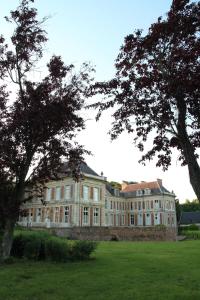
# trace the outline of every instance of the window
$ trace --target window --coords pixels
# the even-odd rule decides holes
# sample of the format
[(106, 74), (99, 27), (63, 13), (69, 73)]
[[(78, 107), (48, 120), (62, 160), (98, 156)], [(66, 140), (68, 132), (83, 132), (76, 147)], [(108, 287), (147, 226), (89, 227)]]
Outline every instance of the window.
[(138, 202), (138, 210), (141, 210), (141, 202)]
[(99, 224), (99, 208), (94, 208), (94, 212), (93, 214), (94, 220), (94, 224), (96, 224), (94, 225)]
[(114, 215), (112, 214), (110, 214), (110, 222), (109, 222), (112, 227), (114, 223)]
[(55, 222), (58, 223), (59, 221), (59, 207), (56, 207), (55, 212)]
[(143, 225), (143, 215), (142, 214), (138, 214), (138, 225), (141, 226)]
[(106, 213), (105, 216), (105, 225), (108, 226), (109, 224), (109, 220), (108, 213)]
[(46, 194), (46, 201), (50, 201), (51, 199), (51, 188), (48, 188)]
[(137, 202), (134, 203), (135, 211), (137, 208)]
[(94, 201), (97, 202), (99, 201), (99, 189), (98, 188), (94, 188), (93, 191), (94, 195), (93, 193), (94, 197)]
[(41, 220), (40, 221), (41, 217), (41, 208), (38, 208), (36, 214), (37, 214), (37, 218), (36, 222), (40, 222)]
[(83, 222), (84, 224), (88, 224), (88, 219), (89, 221), (88, 215), (89, 217), (88, 209), (89, 211), (88, 207), (84, 207), (83, 214)]
[(148, 201), (146, 201), (146, 209), (149, 210), (150, 208), (150, 202)]
[(121, 224), (124, 225), (125, 225), (125, 215), (121, 215)]
[(119, 226), (120, 222), (120, 219), (119, 221), (120, 217), (119, 214), (116, 214), (116, 226)]
[(136, 192), (136, 196), (142, 196), (143, 194), (143, 190), (137, 190)]
[(145, 209), (145, 201), (142, 202), (143, 209)]
[(83, 186), (83, 198), (86, 202), (89, 198), (89, 187), (87, 186)]
[(64, 212), (64, 221), (65, 223), (69, 223), (69, 208), (70, 207), (66, 206)]
[(130, 217), (130, 224), (133, 225), (134, 225), (134, 214), (131, 214)]
[(70, 185), (66, 185), (65, 188), (65, 199), (68, 200), (71, 198), (71, 186)]
[(58, 202), (61, 198), (61, 188), (60, 187), (56, 187), (56, 199)]
[(133, 210), (133, 202), (131, 202), (131, 210)]
[(146, 195), (150, 195), (151, 194), (151, 190), (148, 188), (147, 187), (144, 191), (145, 196)]
[(147, 213), (146, 216), (146, 221), (145, 219), (146, 226), (150, 226), (151, 224), (151, 217), (150, 213)]
[(110, 209), (112, 209), (112, 201), (110, 201)]
[(109, 208), (108, 207), (108, 200), (105, 200), (105, 209)]
[(159, 207), (159, 201), (157, 200), (155, 200), (155, 208), (158, 209)]

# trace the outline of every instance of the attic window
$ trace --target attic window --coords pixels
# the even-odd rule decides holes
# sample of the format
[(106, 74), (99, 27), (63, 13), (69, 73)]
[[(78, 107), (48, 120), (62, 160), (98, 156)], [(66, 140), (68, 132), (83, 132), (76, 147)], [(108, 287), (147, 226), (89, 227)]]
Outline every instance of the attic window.
[(152, 191), (148, 188), (147, 187), (144, 191), (145, 196), (146, 195), (149, 195), (151, 192)]
[(137, 190), (136, 192), (136, 196), (142, 196), (143, 194), (143, 190)]

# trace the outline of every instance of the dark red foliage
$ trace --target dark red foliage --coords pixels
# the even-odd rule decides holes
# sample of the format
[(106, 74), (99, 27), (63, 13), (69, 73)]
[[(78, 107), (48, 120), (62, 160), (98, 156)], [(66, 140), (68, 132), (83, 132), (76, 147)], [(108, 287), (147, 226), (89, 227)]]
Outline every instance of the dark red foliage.
[(132, 34), (126, 37), (115, 64), (116, 68), (116, 76), (113, 80), (106, 82), (96, 83), (93, 89), (93, 93), (99, 93), (109, 95), (108, 102), (95, 103), (94, 107), (99, 108), (98, 118), (105, 109), (115, 106), (116, 109), (113, 115), (114, 121), (111, 131), (111, 137), (115, 138), (124, 130), (134, 134), (135, 140), (140, 150), (144, 151), (144, 144), (152, 131), (154, 136), (152, 149), (142, 156), (141, 162), (143, 162), (157, 156), (157, 166), (163, 166), (165, 171), (171, 163), (171, 147), (177, 148), (180, 152), (180, 158), (184, 164), (188, 165), (190, 176), (190, 180), (197, 196), (200, 200), (200, 171), (197, 159), (197, 150), (200, 146), (200, 24), (200, 2), (193, 2), (186, 0), (173, 0), (171, 8), (167, 15), (164, 19), (160, 17), (157, 22), (151, 25), (147, 34), (143, 36), (142, 31), (138, 30)]
[[(75, 74), (73, 65), (66, 66), (60, 56), (53, 56), (47, 65), (48, 75), (41, 81), (32, 81), (30, 71), (34, 71), (36, 64), (43, 54), (43, 46), (47, 39), (46, 33), (42, 28), (43, 21), (37, 21), (37, 10), (30, 6), (32, 0), (22, 0), (20, 5), (6, 20), (15, 25), (15, 31), (11, 38), (12, 44), (10, 48), (4, 38), (0, 36), (0, 78), (5, 84), (0, 86), (0, 215), (1, 225), (12, 219), (13, 223), (17, 220), (21, 204), (31, 198), (25, 196), (25, 192), (34, 186), (34, 192), (41, 192), (45, 182), (51, 178), (57, 179), (60, 166), (63, 160), (68, 160), (73, 170), (74, 177), (78, 177), (79, 164), (83, 159), (83, 155), (88, 152), (74, 141), (77, 132), (84, 128), (84, 121), (80, 113), (85, 99), (88, 95), (88, 88), (90, 84), (90, 68), (86, 63), (80, 72)], [(15, 100), (10, 100), (10, 84), (6, 84), (9, 79), (18, 89)]]

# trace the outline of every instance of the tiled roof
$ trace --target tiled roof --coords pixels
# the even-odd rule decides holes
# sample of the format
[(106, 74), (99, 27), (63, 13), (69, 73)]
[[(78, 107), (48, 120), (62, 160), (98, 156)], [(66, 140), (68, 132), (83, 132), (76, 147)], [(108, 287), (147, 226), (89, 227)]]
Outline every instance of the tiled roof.
[(200, 225), (200, 211), (197, 211), (193, 212), (182, 212), (181, 215), (180, 220), (180, 224), (184, 225), (193, 224), (199, 223)]
[[(82, 162), (80, 165), (80, 172), (88, 175), (99, 176), (96, 172), (89, 167), (85, 162)], [(68, 167), (68, 162), (67, 162), (63, 163), (63, 164), (61, 168), (61, 173), (66, 174), (70, 173), (69, 166)]]
[(134, 191), (147, 189), (147, 188), (152, 190), (153, 189), (160, 189), (160, 187), (157, 181), (153, 181), (155, 182), (144, 182), (132, 184), (127, 185), (127, 186), (121, 191), (125, 193), (128, 192), (134, 192)]

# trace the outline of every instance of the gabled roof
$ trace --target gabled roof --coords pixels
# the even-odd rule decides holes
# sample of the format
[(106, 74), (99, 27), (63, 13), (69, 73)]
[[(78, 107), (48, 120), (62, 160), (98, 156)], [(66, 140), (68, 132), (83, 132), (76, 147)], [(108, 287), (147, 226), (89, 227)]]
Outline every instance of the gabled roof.
[[(137, 195), (137, 191), (140, 190), (144, 191), (146, 189), (150, 189), (150, 195), (156, 195), (166, 193), (171, 194), (162, 184), (162, 180), (158, 180), (156, 181), (148, 182), (144, 182), (129, 184), (121, 191), (121, 195), (122, 195), (127, 198), (136, 197)], [(145, 194), (144, 195), (145, 197)]]
[(180, 220), (180, 224), (184, 225), (184, 224), (186, 225), (191, 224), (195, 224), (199, 223), (200, 225), (200, 211), (196, 211), (194, 212), (182, 212), (181, 215)]
[(157, 181), (153, 181), (155, 182), (145, 182), (130, 184), (125, 187), (125, 188), (121, 191), (125, 193), (128, 192), (133, 192), (138, 190), (151, 189), (151, 190), (154, 189), (160, 189), (160, 187)]

